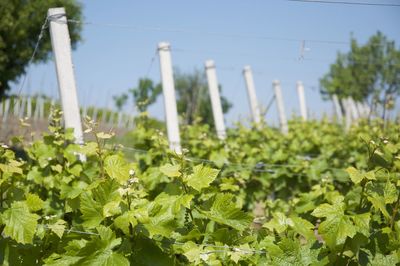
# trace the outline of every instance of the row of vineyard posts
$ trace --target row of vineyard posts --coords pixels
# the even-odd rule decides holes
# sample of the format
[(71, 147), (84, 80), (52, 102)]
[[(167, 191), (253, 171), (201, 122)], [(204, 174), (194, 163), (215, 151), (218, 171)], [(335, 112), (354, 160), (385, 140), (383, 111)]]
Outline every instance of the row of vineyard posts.
[[(53, 50), (64, 122), (65, 128), (74, 128), (74, 135), (77, 143), (83, 143), (83, 135), (81, 119), (81, 114), (78, 102), (76, 85), (72, 60), (70, 39), (66, 13), (64, 8), (50, 8), (48, 11), (48, 17), (52, 48)], [(167, 134), (170, 148), (178, 153), (182, 152), (181, 151), (178, 114), (177, 110), (170, 44), (166, 42), (161, 42), (158, 46), (158, 54), (159, 58), (163, 93)], [(205, 62), (205, 70), (207, 78), (210, 98), (217, 136), (222, 140), (226, 138), (226, 130), (219, 93), (217, 76), (215, 63), (212, 59)], [(356, 102), (351, 98), (342, 99), (341, 102), (335, 94), (332, 98), (335, 109), (335, 114), (338, 121), (345, 121), (346, 129), (350, 127), (351, 123), (361, 117), (365, 117), (369, 115), (369, 107), (364, 103)], [(262, 123), (262, 116), (260, 107), (257, 98), (251, 67), (246, 65), (243, 70), (243, 76), (245, 81), (253, 123), (257, 126)], [(281, 133), (288, 134), (288, 126), (280, 83), (277, 79), (273, 81), (274, 96), (279, 116), (279, 122)], [(296, 85), (299, 99), (301, 117), (305, 122), (307, 119), (307, 109), (303, 83), (299, 81)], [(7, 106), (2, 106), (1, 110), (4, 120), (4, 110), (8, 110)], [(10, 103), (6, 101), (4, 105), (9, 105)], [(344, 115), (341, 106), (341, 104), (344, 108)], [(44, 110), (38, 110), (39, 114)]]

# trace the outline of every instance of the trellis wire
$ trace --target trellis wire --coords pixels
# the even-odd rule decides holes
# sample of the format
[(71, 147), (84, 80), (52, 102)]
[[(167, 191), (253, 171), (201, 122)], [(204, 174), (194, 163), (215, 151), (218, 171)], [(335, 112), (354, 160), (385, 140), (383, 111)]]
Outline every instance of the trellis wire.
[[(247, 249), (226, 245), (223, 246), (219, 245), (212, 244), (206, 243), (199, 244), (192, 242), (194, 244), (198, 247), (202, 248), (207, 247), (219, 248), (221, 250), (212, 250), (201, 253), (199, 254), (207, 254), (223, 252), (238, 252), (248, 254), (264, 254), (268, 253), (265, 250)], [(92, 232), (78, 230), (71, 228), (67, 229), (64, 229), (64, 233), (71, 234), (69, 233), (74, 233), (84, 235), (100, 236), (100, 234)], [(150, 240), (161, 243), (165, 243), (175, 245), (184, 245), (187, 243), (182, 242), (165, 239), (161, 240), (154, 239), (144, 236), (145, 237)], [(44, 229), (51, 230), (50, 226), (48, 225), (44, 225)]]

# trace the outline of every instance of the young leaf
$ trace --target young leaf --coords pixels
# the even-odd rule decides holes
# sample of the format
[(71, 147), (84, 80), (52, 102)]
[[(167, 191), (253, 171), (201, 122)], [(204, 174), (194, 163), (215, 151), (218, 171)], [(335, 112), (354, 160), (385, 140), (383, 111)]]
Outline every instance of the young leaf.
[(119, 155), (110, 155), (105, 158), (104, 162), (104, 166), (105, 170), (110, 177), (117, 180), (119, 183), (124, 184), (130, 177), (129, 172), (132, 168), (132, 166), (131, 165), (126, 163), (124, 159)]
[(312, 213), (313, 216), (318, 217), (326, 217), (326, 220), (319, 225), (318, 232), (322, 235), (323, 239), (330, 248), (335, 248), (335, 246), (339, 245), (344, 243), (347, 237), (353, 237), (356, 233), (356, 228), (353, 224), (349, 216), (344, 214), (344, 203), (342, 202), (334, 205), (323, 204), (316, 208)]
[(66, 222), (64, 220), (58, 219), (56, 223), (47, 226), (53, 232), (60, 238), (62, 238), (64, 232), (66, 227)]
[(26, 203), (30, 211), (34, 212), (42, 209), (44, 205), (43, 199), (42, 201), (39, 196), (35, 194), (28, 193), (26, 196)]
[(5, 226), (4, 230), (4, 234), (14, 239), (16, 242), (24, 244), (32, 243), (33, 236), (34, 236), (37, 225), (38, 215), (30, 213), (26, 202), (13, 202), (9, 208), (1, 215), (1, 219)]
[(237, 230), (242, 231), (249, 227), (252, 218), (250, 214), (244, 212), (235, 206), (234, 201), (234, 195), (228, 194), (218, 193), (215, 197), (212, 203), (212, 205), (209, 211), (201, 211), (205, 216), (214, 221), (221, 224), (225, 224)]
[(218, 175), (219, 171), (218, 169), (214, 169), (206, 166), (200, 165), (196, 165), (193, 170), (193, 174), (184, 177), (184, 182), (191, 187), (200, 192), (202, 190), (201, 189), (209, 187), (210, 183), (213, 182)]
[(169, 177), (179, 177), (181, 175), (180, 170), (180, 166), (178, 165), (173, 165), (168, 163), (160, 167), (160, 171), (165, 175)]

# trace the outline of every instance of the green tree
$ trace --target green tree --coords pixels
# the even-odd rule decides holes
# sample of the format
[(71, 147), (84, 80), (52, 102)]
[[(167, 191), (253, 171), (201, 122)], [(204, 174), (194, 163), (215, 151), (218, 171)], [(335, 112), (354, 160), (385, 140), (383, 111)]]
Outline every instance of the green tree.
[(125, 93), (122, 94), (118, 96), (118, 95), (113, 96), (113, 98), (116, 108), (117, 106), (118, 111), (121, 111), (122, 109), (126, 104), (128, 99), (128, 95)]
[(400, 50), (396, 47), (395, 42), (390, 40), (379, 31), (375, 35), (371, 36), (365, 45), (359, 45), (357, 41), (353, 38), (351, 40), (351, 50), (347, 53), (338, 53), (335, 63), (330, 66), (330, 70), (320, 81), (320, 92), (326, 98), (330, 98), (331, 95), (336, 94), (340, 98), (351, 97), (357, 101), (370, 101), (374, 110), (378, 105), (382, 107), (382, 116), (385, 117), (386, 108), (393, 108), (394, 99), (400, 94)]
[[(0, 98), (2, 98), (10, 87), (10, 83), (16, 81), (26, 72), (27, 66), (34, 49), (41, 27), (45, 20), (48, 8), (64, 6), (66, 10), (68, 18), (78, 20), (82, 18), (81, 9), (81, 5), (74, 0), (42, 0), (38, 1), (28, 0), (4, 0), (0, 2)], [(48, 60), (51, 50), (51, 45), (48, 30), (46, 30), (38, 51), (33, 61), (36, 63)], [(73, 49), (81, 39), (81, 24), (70, 24), (69, 29)]]
[(144, 112), (147, 111), (148, 106), (154, 103), (159, 95), (161, 94), (162, 88), (160, 84), (155, 85), (155, 83), (151, 80), (147, 78), (140, 78), (139, 82), (137, 87), (129, 90), (132, 94), (134, 99), (135, 105), (139, 110), (140, 112)]
[[(196, 70), (192, 73), (183, 73), (176, 69), (175, 72), (175, 87), (177, 95), (177, 104), (178, 112), (183, 115), (185, 124), (193, 124), (197, 118), (199, 122), (214, 125), (214, 121), (213, 116), (207, 81), (203, 72)], [(221, 102), (223, 113), (227, 113), (232, 106), (232, 104), (223, 96), (221, 96)], [(221, 86), (219, 86), (220, 92), (222, 91)]]

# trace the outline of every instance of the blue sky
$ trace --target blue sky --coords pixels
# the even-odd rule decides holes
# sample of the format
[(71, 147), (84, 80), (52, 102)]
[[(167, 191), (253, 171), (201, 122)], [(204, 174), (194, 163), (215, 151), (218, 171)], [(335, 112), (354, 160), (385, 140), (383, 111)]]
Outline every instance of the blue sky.
[[(286, 110), (289, 114), (298, 113), (299, 107), (295, 86), (297, 79), (305, 83), (306, 99), (310, 113), (318, 118), (322, 113), (332, 113), (332, 104), (321, 100), (318, 90), (319, 78), (327, 72), (338, 51), (347, 52), (351, 34), (362, 43), (379, 30), (400, 46), (400, 7), (391, 7), (336, 5), (292, 2), (283, 0), (215, 1), (210, 0), (196, 1), (115, 1), (97, 0), (83, 2), (84, 21), (96, 23), (100, 25), (84, 25), (82, 35), (84, 40), (73, 53), (79, 100), (81, 105), (113, 106), (112, 95), (120, 94), (135, 86), (139, 78), (144, 76), (150, 67), (149, 77), (158, 82), (160, 78), (158, 57), (151, 65), (151, 60), (155, 55), (157, 44), (162, 41), (169, 41), (172, 47), (172, 61), (175, 66), (185, 72), (203, 68), (205, 60), (212, 59), (216, 62), (218, 79), (223, 89), (223, 94), (233, 103), (233, 107), (226, 117), (228, 123), (249, 117), (250, 113), (242, 71), (243, 66), (249, 64), (253, 69), (257, 95), (261, 105), (266, 106), (272, 95), (272, 80), (277, 79), (281, 80)], [(54, 97), (58, 97), (58, 93), (54, 62), (29, 67), (29, 74), (23, 93), (43, 92)], [(161, 96), (157, 103), (149, 109), (153, 116), (163, 119), (163, 102)], [(272, 106), (266, 117), (267, 121), (275, 122), (277, 118), (276, 107)], [(181, 29), (189, 32), (149, 31), (147, 27), (155, 27), (165, 29)], [(308, 49), (303, 60), (299, 60), (302, 39)], [(128, 28), (108, 27), (103, 24), (119, 24), (135, 26), (139, 29)], [(400, 4), (400, 0), (370, 1)], [(132, 103), (125, 111), (133, 112)]]

